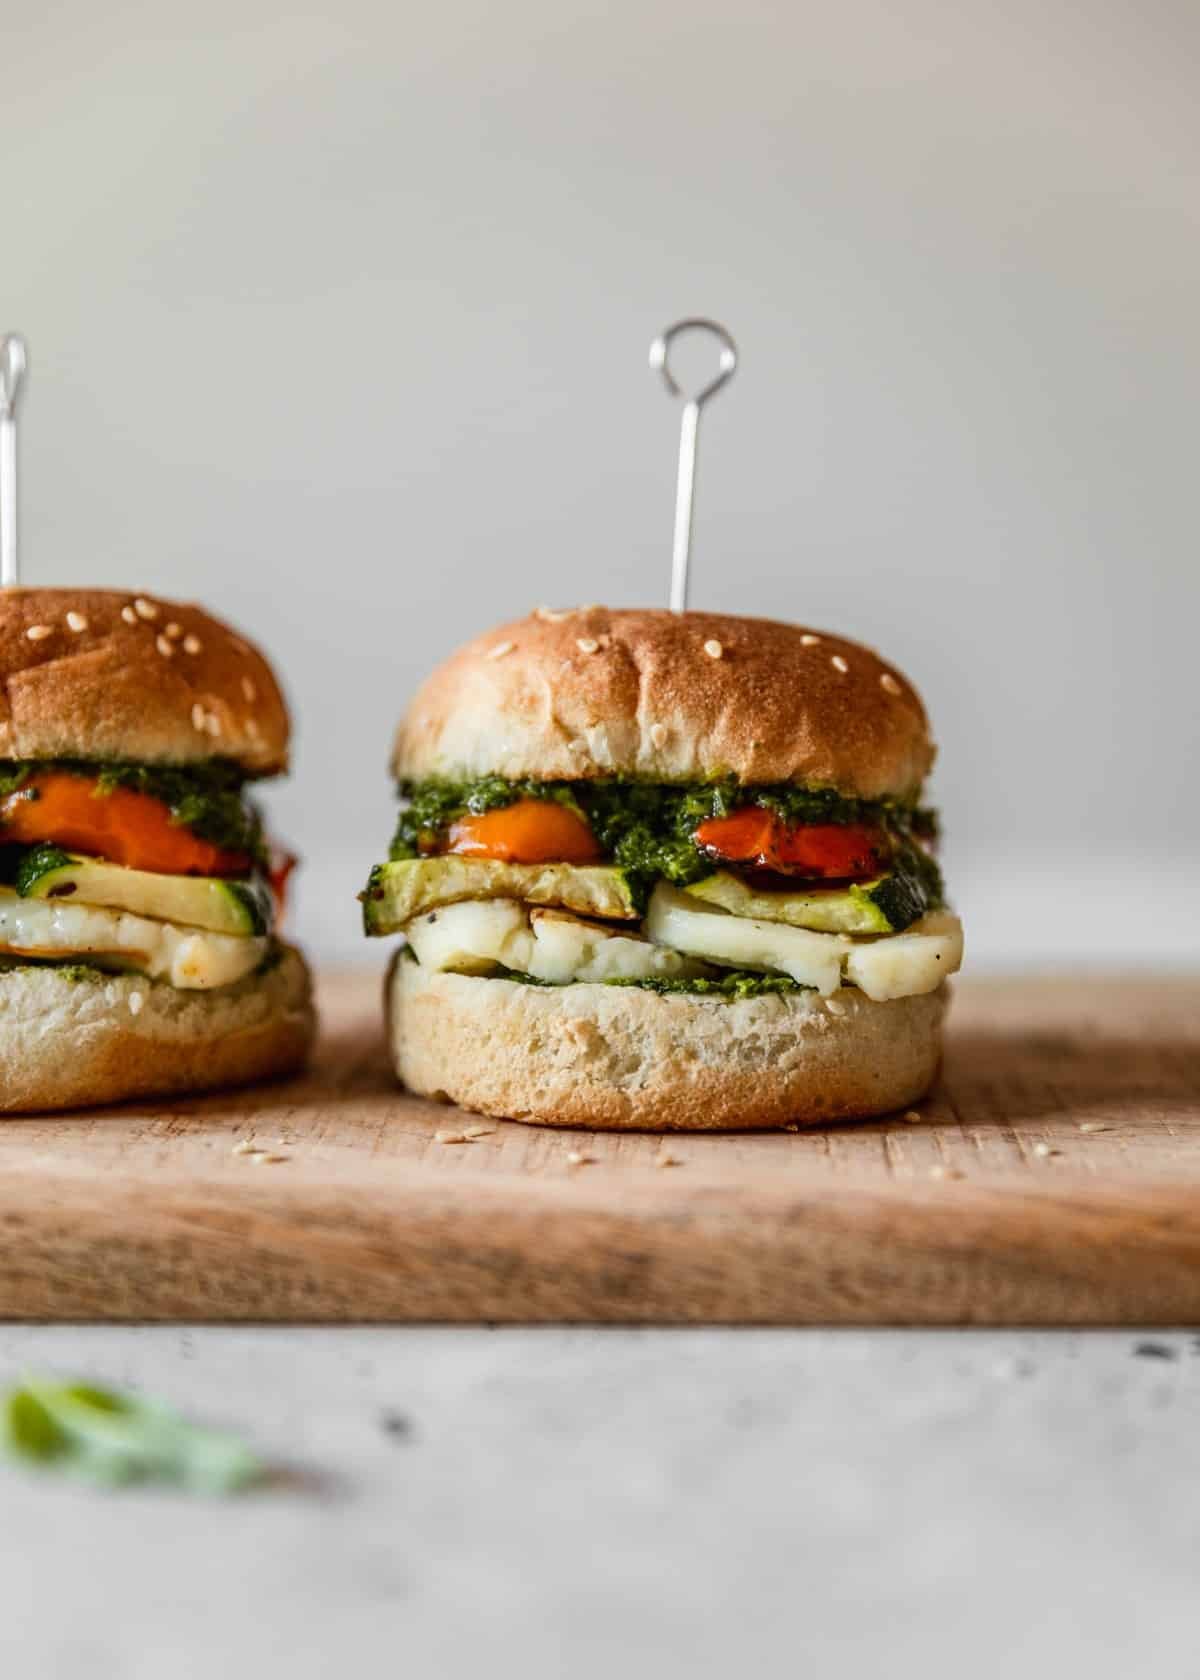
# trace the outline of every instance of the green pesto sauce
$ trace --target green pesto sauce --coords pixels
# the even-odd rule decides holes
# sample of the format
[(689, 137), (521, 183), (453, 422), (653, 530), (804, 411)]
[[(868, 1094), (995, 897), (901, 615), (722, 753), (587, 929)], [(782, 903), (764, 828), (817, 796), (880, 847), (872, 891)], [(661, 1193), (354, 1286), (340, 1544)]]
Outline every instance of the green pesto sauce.
[[(168, 981), (151, 979), (135, 966), (114, 961), (109, 967), (71, 959), (61, 960), (50, 958), (23, 958), (14, 954), (0, 955), (0, 975), (32, 968), (53, 970), (58, 976), (73, 984), (92, 984), (135, 976), (147, 980), (151, 986), (169, 985)], [(247, 981), (261, 979), (278, 967), (282, 962), (285, 948), (280, 941), (271, 938), (257, 967), (232, 985), (244, 985)]]
[[(36, 773), (59, 772), (96, 780), (95, 797), (101, 798), (121, 788), (145, 794), (167, 805), (172, 822), (221, 849), (247, 852), (260, 862), (265, 860), (261, 814), (244, 793), (246, 776), (239, 766), (228, 760), (214, 759), (186, 767), (152, 766), (133, 763), (62, 759), (26, 761), (0, 761), (0, 798), (19, 792)], [(29, 798), (37, 798), (36, 786), (26, 789)]]
[(103, 969), (95, 965), (71, 960), (59, 961), (52, 959), (23, 959), (10, 955), (0, 956), (0, 975), (32, 968), (51, 969), (63, 979), (76, 984), (92, 984), (113, 979), (116, 971)]
[(478, 814), (527, 798), (556, 801), (584, 815), (605, 855), (629, 874), (636, 896), (642, 900), (657, 878), (682, 888), (712, 872), (712, 867), (691, 838), (699, 824), (752, 804), (770, 809), (790, 824), (866, 824), (883, 828), (896, 840), (899, 857), (913, 856), (911, 868), (924, 874), (927, 887), (936, 879), (936, 903), (942, 899), (936, 865), (912, 841), (936, 837), (936, 813), (893, 800), (871, 801), (848, 798), (831, 789), (807, 789), (787, 784), (741, 785), (732, 776), (694, 784), (673, 785), (618, 778), (597, 781), (545, 782), (491, 776), (461, 783), (438, 780), (402, 783), (399, 790), (404, 803), (390, 853), (392, 860), (410, 859), (435, 846), (454, 820), (465, 813)]
[[(719, 978), (654, 977), (641, 979), (625, 978), (611, 979), (594, 983), (613, 987), (642, 989), (661, 995), (681, 995), (704, 996), (727, 1000), (754, 998), (776, 994), (787, 995), (814, 989), (784, 976), (738, 971), (732, 971)], [(506, 971), (501, 977), (518, 983), (561, 990), (561, 986), (515, 971)]]

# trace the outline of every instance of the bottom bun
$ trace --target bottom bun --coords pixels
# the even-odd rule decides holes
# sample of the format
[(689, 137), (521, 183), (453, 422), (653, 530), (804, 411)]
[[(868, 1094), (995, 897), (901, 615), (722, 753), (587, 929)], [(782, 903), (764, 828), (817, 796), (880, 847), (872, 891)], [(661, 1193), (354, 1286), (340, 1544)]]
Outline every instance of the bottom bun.
[(733, 1000), (585, 983), (555, 988), (429, 971), (401, 955), (389, 974), (386, 1005), (394, 1065), (401, 1082), (420, 1095), (445, 1098), (488, 1115), (552, 1125), (600, 1129), (701, 1130), (748, 1129), (864, 1118), (911, 1104), (926, 1092), (936, 1072), (948, 990), (879, 1004), (848, 988), (827, 1001), (810, 992)]
[(233, 985), (210, 991), (180, 989), (139, 976), (31, 966), (0, 972), (0, 1111), (29, 1113), (207, 1090), (295, 1071), (306, 1059), (315, 1029), (309, 970), (299, 952), (286, 946), (277, 965)]

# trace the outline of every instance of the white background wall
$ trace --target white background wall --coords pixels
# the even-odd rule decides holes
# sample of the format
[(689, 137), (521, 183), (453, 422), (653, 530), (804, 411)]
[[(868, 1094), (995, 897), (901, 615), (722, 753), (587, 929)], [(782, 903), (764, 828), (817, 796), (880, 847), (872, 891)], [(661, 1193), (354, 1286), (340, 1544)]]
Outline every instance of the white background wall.
[(707, 416), (698, 510), (694, 604), (804, 619), (880, 643), (924, 689), (943, 748), (935, 791), (946, 813), (948, 866), (979, 960), (1195, 959), (1200, 901), (1192, 882), (1200, 817), (1197, 512), (1200, 253), (1200, 11), (1188, 0), (1011, 0), (1006, 4), (511, 0), (434, 6), (347, 0), (335, 7), (0, 1), (0, 329), (26, 332), (33, 354), (23, 449), (25, 581), (126, 584), (204, 600), (260, 637), (286, 674), (299, 721), (295, 776), (271, 798), (278, 824), (307, 855), (300, 923), (315, 946), (358, 952), (353, 894), (392, 826), (385, 758), (392, 721), (422, 671), (469, 633), (541, 601), (661, 602), (666, 594), (677, 413), (644, 366), (648, 339), (677, 314), (715, 313), (740, 339), (743, 368)]

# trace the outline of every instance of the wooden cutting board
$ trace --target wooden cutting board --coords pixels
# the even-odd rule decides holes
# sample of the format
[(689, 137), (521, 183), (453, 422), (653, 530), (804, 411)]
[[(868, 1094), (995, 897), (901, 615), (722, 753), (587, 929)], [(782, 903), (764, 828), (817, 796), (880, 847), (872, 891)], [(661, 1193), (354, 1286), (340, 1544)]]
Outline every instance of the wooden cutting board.
[[(957, 992), (943, 1080), (915, 1117), (805, 1132), (668, 1139), (639, 1135), (584, 1134), (487, 1121), (401, 1094), (391, 1082), (380, 1043), (377, 976), (330, 976), (322, 986), (325, 1033), (313, 1072), (302, 1080), (224, 1096), (0, 1123), (0, 1317), (30, 1319), (599, 1321), (956, 1324), (1200, 1323), (1200, 980), (961, 982)], [(437, 1142), (435, 1134), (477, 1124), (493, 1128), (471, 1143)], [(234, 1147), (249, 1137), (276, 1160), (258, 1161)]]

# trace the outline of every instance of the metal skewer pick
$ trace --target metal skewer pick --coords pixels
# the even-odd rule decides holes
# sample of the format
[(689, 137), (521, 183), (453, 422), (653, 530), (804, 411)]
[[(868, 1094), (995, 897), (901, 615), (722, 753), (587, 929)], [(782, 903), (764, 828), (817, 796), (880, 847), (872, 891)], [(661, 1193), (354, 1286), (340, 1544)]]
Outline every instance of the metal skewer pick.
[(721, 345), (718, 372), (695, 396), (686, 397), (681, 423), (673, 547), (670, 610), (681, 614), (687, 609), (692, 526), (699, 419), (702, 406), (729, 381), (737, 367), (738, 355), (736, 344), (727, 330), (717, 322), (702, 318), (687, 318), (675, 323), (652, 342), (649, 354), (650, 368), (661, 372), (668, 391), (675, 397), (686, 396), (671, 371), (668, 358), (672, 343), (681, 334), (698, 331), (713, 335)]
[(17, 544), (17, 487), (16, 408), (18, 392), (26, 366), (26, 351), (23, 339), (16, 334), (0, 338), (0, 586), (11, 587), (18, 583)]

